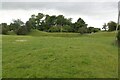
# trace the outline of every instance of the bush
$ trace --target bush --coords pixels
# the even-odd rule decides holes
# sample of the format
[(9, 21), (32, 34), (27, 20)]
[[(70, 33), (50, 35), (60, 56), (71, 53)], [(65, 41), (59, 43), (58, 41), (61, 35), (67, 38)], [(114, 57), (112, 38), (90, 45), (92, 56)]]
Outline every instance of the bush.
[(47, 31), (52, 32), (60, 32), (61, 28), (60, 26), (53, 26)]
[(9, 28), (7, 24), (8, 23), (4, 23), (0, 24), (0, 34), (7, 34), (9, 30)]
[(87, 29), (87, 33), (92, 33), (94, 31), (94, 27), (88, 27)]
[(78, 32), (81, 34), (87, 33), (87, 28), (86, 27), (82, 27), (80, 28), (79, 28)]
[(94, 32), (98, 32), (102, 29), (98, 28), (94, 28), (93, 32), (96, 33)]
[(62, 27), (63, 30), (61, 31), (66, 32), (73, 32), (73, 30), (71, 26), (67, 25), (66, 25)]
[(27, 28), (25, 27), (27, 26), (22, 26), (16, 30), (15, 33), (18, 35), (26, 35), (28, 32)]
[(90, 33), (95, 32), (93, 33), (98, 32), (100, 31), (100, 28), (88, 27), (87, 29), (87, 33)]

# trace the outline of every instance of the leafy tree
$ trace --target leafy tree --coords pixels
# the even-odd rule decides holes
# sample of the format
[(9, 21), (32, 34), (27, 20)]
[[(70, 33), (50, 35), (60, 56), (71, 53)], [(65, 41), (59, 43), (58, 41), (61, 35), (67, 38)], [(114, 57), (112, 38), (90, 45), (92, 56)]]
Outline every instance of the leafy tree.
[(36, 19), (36, 28), (40, 30), (42, 19), (44, 16), (45, 15), (41, 13), (37, 13), (39, 14), (37, 15), (35, 21)]
[(98, 32), (102, 29), (98, 28), (94, 28), (94, 32), (93, 30), (94, 34), (96, 32)]
[(60, 26), (61, 26), (61, 31), (62, 33), (62, 28), (65, 23), (65, 19), (63, 15), (58, 15), (57, 17), (56, 24)]
[(24, 25), (24, 23), (19, 19), (16, 20), (13, 20), (13, 22), (12, 27), (15, 33), (17, 33), (18, 29), (22, 28), (20, 27)]
[(72, 18), (64, 18), (64, 22), (63, 25), (67, 25), (71, 26), (72, 24)]
[(107, 24), (105, 22), (102, 29), (105, 29), (106, 32), (107, 29)]
[(100, 28), (88, 27), (87, 29), (87, 33), (90, 33), (95, 32), (93, 33), (100, 31), (101, 29)]
[(62, 26), (63, 26), (65, 20), (63, 15), (58, 15), (57, 18), (56, 24)]
[(19, 35), (26, 35), (28, 32), (27, 27), (23, 25), (24, 26), (22, 26), (17, 30), (16, 34)]
[(3, 34), (7, 34), (9, 30), (9, 25), (8, 27), (7, 23), (1, 23), (0, 26), (0, 31), (1, 29), (0, 34), (2, 33)]
[(120, 24), (118, 27), (118, 30), (120, 30)]
[(9, 29), (11, 32), (14, 28), (14, 24), (12, 23), (10, 23), (9, 28)]
[[(83, 31), (80, 30), (85, 30), (85, 31), (82, 32), (85, 32), (87, 31), (84, 29), (87, 29), (87, 25), (83, 19), (81, 18), (80, 17), (77, 21), (77, 22), (74, 23), (74, 31), (77, 32), (81, 32)], [(82, 28), (83, 26), (84, 28)], [(79, 28), (80, 28), (80, 29), (79, 30)]]
[(87, 28), (85, 27), (80, 27), (78, 31), (81, 35), (82, 34), (87, 33)]
[(87, 30), (88, 33), (90, 33), (94, 32), (94, 27), (88, 27)]
[(30, 32), (33, 27), (32, 23), (29, 21), (28, 20), (25, 24), (25, 28), (26, 27), (28, 32)]
[(24, 35), (28, 33), (28, 29), (27, 28), (24, 24), (20, 19), (16, 19), (18, 20), (14, 20), (11, 26), (12, 26), (14, 32), (18, 35)]
[[(72, 23), (72, 18), (66, 18), (62, 15), (55, 16), (55, 15), (50, 16), (48, 15), (44, 15), (43, 13), (39, 13), (36, 15), (33, 14), (33, 16), (32, 14), (28, 21), (24, 24), (20, 19), (14, 20), (13, 23), (12, 22), (9, 26), (9, 29), (14, 31), (15, 33), (19, 35), (22, 34), (26, 34), (32, 30), (30, 29), (37, 29), (42, 31), (51, 32), (63, 32), (61, 31), (66, 32), (78, 32), (82, 34), (85, 33), (87, 33), (87, 25), (83, 19), (81, 18), (80, 18), (76, 21), (78, 22)], [(93, 30), (92, 31), (89, 30), (91, 33)]]
[[(45, 19), (46, 20), (42, 21), (42, 27), (44, 24), (44, 31), (48, 31), (50, 28), (51, 27), (52, 27), (53, 22), (51, 18), (51, 16), (47, 15), (46, 14)], [(51, 24), (51, 22), (52, 22), (52, 23)]]
[(110, 31), (115, 31), (117, 26), (117, 24), (115, 22), (111, 21), (107, 24), (109, 29), (107, 30)]
[(28, 26), (32, 28), (30, 29), (37, 29), (37, 27), (36, 16), (34, 14), (30, 16), (32, 17), (28, 19), (30, 20), (26, 22), (26, 25), (30, 25)]

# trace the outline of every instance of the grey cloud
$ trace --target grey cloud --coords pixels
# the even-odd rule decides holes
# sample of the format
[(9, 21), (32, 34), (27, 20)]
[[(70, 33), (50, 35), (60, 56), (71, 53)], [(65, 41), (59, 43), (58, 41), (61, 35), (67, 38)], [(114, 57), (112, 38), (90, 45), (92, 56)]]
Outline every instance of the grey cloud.
[(0, 0), (3, 2), (118, 2), (120, 0)]
[(85, 15), (90, 17), (91, 16), (99, 16), (103, 17), (107, 15), (109, 15), (109, 16), (113, 14), (113, 13), (117, 13), (117, 2), (3, 2), (2, 5), (2, 9), (5, 10), (10, 10), (23, 9), (27, 10), (32, 9), (40, 9), (38, 10), (47, 9), (45, 10), (49, 9), (53, 9), (64, 12), (65, 14), (72, 15)]
[(116, 18), (117, 14), (117, 4), (119, 3), (115, 2), (3, 2), (2, 5), (2, 9), (5, 10), (13, 10), (20, 9), (29, 10), (33, 9), (31, 10), (35, 9), (42, 10), (47, 9), (45, 10), (54, 9), (62, 12), (66, 15), (70, 15), (69, 16), (71, 15), (73, 16), (75, 15), (79, 15), (80, 17), (84, 15), (85, 16), (89, 17), (90, 19), (94, 18), (100, 20), (110, 20), (114, 18)]

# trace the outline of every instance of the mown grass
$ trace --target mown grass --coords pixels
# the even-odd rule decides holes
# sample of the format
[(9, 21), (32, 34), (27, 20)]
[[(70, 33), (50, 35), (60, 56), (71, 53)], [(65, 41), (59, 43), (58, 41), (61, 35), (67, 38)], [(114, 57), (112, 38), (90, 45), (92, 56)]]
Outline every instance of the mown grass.
[(2, 60), (3, 66), (3, 77), (6, 78), (117, 78), (118, 76), (118, 49), (116, 45), (114, 45), (114, 32), (105, 33), (107, 32), (105, 32), (88, 35), (84, 35), (69, 33), (54, 33), (36, 32), (32, 32), (27, 36), (7, 35), (3, 35), (3, 44), (2, 42), (3, 48), (3, 62)]

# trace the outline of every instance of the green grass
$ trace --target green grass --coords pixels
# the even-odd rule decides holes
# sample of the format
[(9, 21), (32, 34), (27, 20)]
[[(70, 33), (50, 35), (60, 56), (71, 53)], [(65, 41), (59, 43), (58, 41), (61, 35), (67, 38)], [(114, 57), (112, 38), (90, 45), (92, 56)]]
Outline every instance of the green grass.
[(37, 30), (32, 30), (32, 32), (27, 35), (34, 36), (46, 36), (50, 37), (48, 36), (57, 37), (79, 37), (81, 35), (78, 33), (66, 33), (62, 32), (64, 33), (58, 32), (54, 33), (56, 32), (52, 33), (43, 32), (38, 30)]
[(2, 77), (2, 36), (0, 34), (0, 80)]
[(117, 78), (118, 76), (118, 49), (116, 45), (114, 45), (114, 32), (108, 32), (110, 33), (105, 32), (101, 32), (89, 35), (82, 35), (75, 33), (50, 33), (35, 31), (33, 31), (33, 32), (26, 36), (8, 35), (3, 35), (3, 44), (2, 42), (3, 48), (3, 55), (2, 53), (3, 62), (2, 60), (3, 66), (3, 77), (6, 78)]

